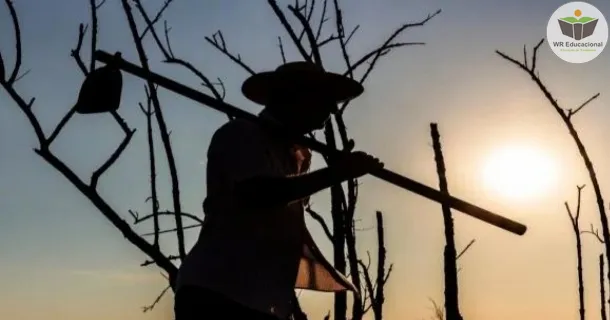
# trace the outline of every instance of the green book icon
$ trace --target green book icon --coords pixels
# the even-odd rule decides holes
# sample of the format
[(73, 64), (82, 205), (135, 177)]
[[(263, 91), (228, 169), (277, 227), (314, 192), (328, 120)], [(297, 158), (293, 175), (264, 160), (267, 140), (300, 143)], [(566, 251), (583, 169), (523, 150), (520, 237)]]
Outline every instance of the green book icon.
[(587, 17), (567, 17), (558, 19), (558, 22), (563, 35), (567, 36), (576, 40), (580, 40), (588, 37), (592, 35), (596, 27), (598, 20), (597, 18)]

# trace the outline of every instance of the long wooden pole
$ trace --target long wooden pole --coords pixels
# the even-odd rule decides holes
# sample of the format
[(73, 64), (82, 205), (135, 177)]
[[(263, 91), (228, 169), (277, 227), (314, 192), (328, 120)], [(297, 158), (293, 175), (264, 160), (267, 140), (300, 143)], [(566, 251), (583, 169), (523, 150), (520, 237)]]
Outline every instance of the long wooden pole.
[[(156, 73), (147, 71), (140, 67), (121, 58), (119, 54), (113, 55), (103, 51), (96, 51), (95, 59), (106, 64), (111, 64), (124, 71), (140, 78), (151, 81), (164, 88), (191, 99), (216, 110), (237, 118), (243, 118), (260, 123), (284, 136), (291, 135), (287, 132), (269, 123), (264, 122), (261, 118), (248, 112), (188, 87)], [(525, 225), (482, 208), (455, 197), (446, 195), (433, 188), (414, 180), (391, 171), (384, 168), (371, 173), (375, 177), (434, 201), (448, 205), (452, 208), (487, 223), (518, 235), (523, 235), (527, 229)], [(303, 136), (290, 136), (294, 141), (324, 155), (331, 156), (341, 151), (331, 148), (319, 141)]]

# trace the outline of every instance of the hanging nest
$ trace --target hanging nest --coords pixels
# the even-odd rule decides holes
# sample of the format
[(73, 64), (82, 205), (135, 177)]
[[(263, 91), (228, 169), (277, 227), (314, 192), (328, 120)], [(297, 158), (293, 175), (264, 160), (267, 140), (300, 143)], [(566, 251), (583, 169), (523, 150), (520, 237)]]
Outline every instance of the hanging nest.
[(89, 73), (86, 77), (81, 87), (75, 109), (76, 112), (82, 114), (92, 114), (110, 112), (118, 110), (120, 104), (122, 89), (122, 75), (119, 69), (111, 64), (108, 64)]

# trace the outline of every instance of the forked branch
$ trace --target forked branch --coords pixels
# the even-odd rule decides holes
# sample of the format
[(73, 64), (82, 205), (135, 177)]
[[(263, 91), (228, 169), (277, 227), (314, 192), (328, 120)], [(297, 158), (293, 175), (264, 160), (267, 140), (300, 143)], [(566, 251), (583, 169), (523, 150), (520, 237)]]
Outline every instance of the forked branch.
[(584, 286), (583, 269), (582, 246), (581, 235), (579, 223), (581, 208), (581, 199), (582, 189), (586, 186), (584, 185), (576, 187), (578, 192), (577, 201), (576, 212), (573, 213), (569, 206), (567, 200), (564, 204), (572, 225), (576, 240), (577, 266), (577, 272), (579, 287), (578, 289), (579, 293), (579, 308), (580, 320), (585, 320), (585, 307)]
[(384, 236), (385, 238), (383, 223), (383, 214), (379, 211), (376, 212), (377, 228), (378, 252), (376, 278), (374, 284), (370, 274), (369, 269), (369, 265), (364, 263), (362, 260), (358, 260), (365, 282), (365, 286), (370, 302), (370, 306), (373, 311), (375, 320), (379, 320), (383, 319), (383, 305), (385, 301), (385, 297), (384, 293), (386, 284), (392, 271), (393, 265), (391, 264), (386, 268), (386, 250)]
[[(353, 76), (354, 71), (360, 66), (368, 61), (368, 67), (359, 81), (362, 85), (371, 73), (379, 59), (389, 53), (394, 48), (416, 45), (424, 45), (424, 42), (414, 42), (394, 43), (394, 40), (404, 32), (410, 28), (423, 26), (434, 17), (441, 13), (441, 9), (440, 9), (418, 22), (405, 24), (396, 29), (379, 47), (366, 54), (354, 63), (350, 63), (349, 58), (345, 52), (344, 59), (348, 67), (348, 68), (344, 75)], [(349, 100), (341, 105), (339, 109), (341, 114), (345, 111), (350, 102)]]
[(319, 223), (328, 239), (333, 243), (333, 238), (334, 238), (332, 233), (326, 222), (322, 216), (311, 208), (311, 206), (307, 206), (305, 209), (307, 213), (309, 213), (311, 217)]
[(218, 50), (228, 57), (229, 59), (241, 67), (245, 70), (252, 75), (256, 73), (253, 69), (244, 62), (239, 54), (235, 55), (231, 53), (228, 49), (222, 33), (219, 29), (217, 32), (213, 34), (211, 38), (206, 35), (205, 40)]

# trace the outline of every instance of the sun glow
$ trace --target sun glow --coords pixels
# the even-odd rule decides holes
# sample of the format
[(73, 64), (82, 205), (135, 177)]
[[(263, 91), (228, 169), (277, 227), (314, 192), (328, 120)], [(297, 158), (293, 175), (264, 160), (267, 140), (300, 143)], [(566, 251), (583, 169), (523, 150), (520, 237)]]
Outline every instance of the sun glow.
[(531, 147), (503, 147), (490, 154), (490, 155), (485, 161), (482, 170), (483, 177), (486, 188), (495, 192), (501, 196), (508, 197), (514, 199), (525, 199), (537, 197), (550, 193), (553, 185), (556, 184), (558, 172), (556, 164), (553, 158), (547, 155), (539, 149)]

